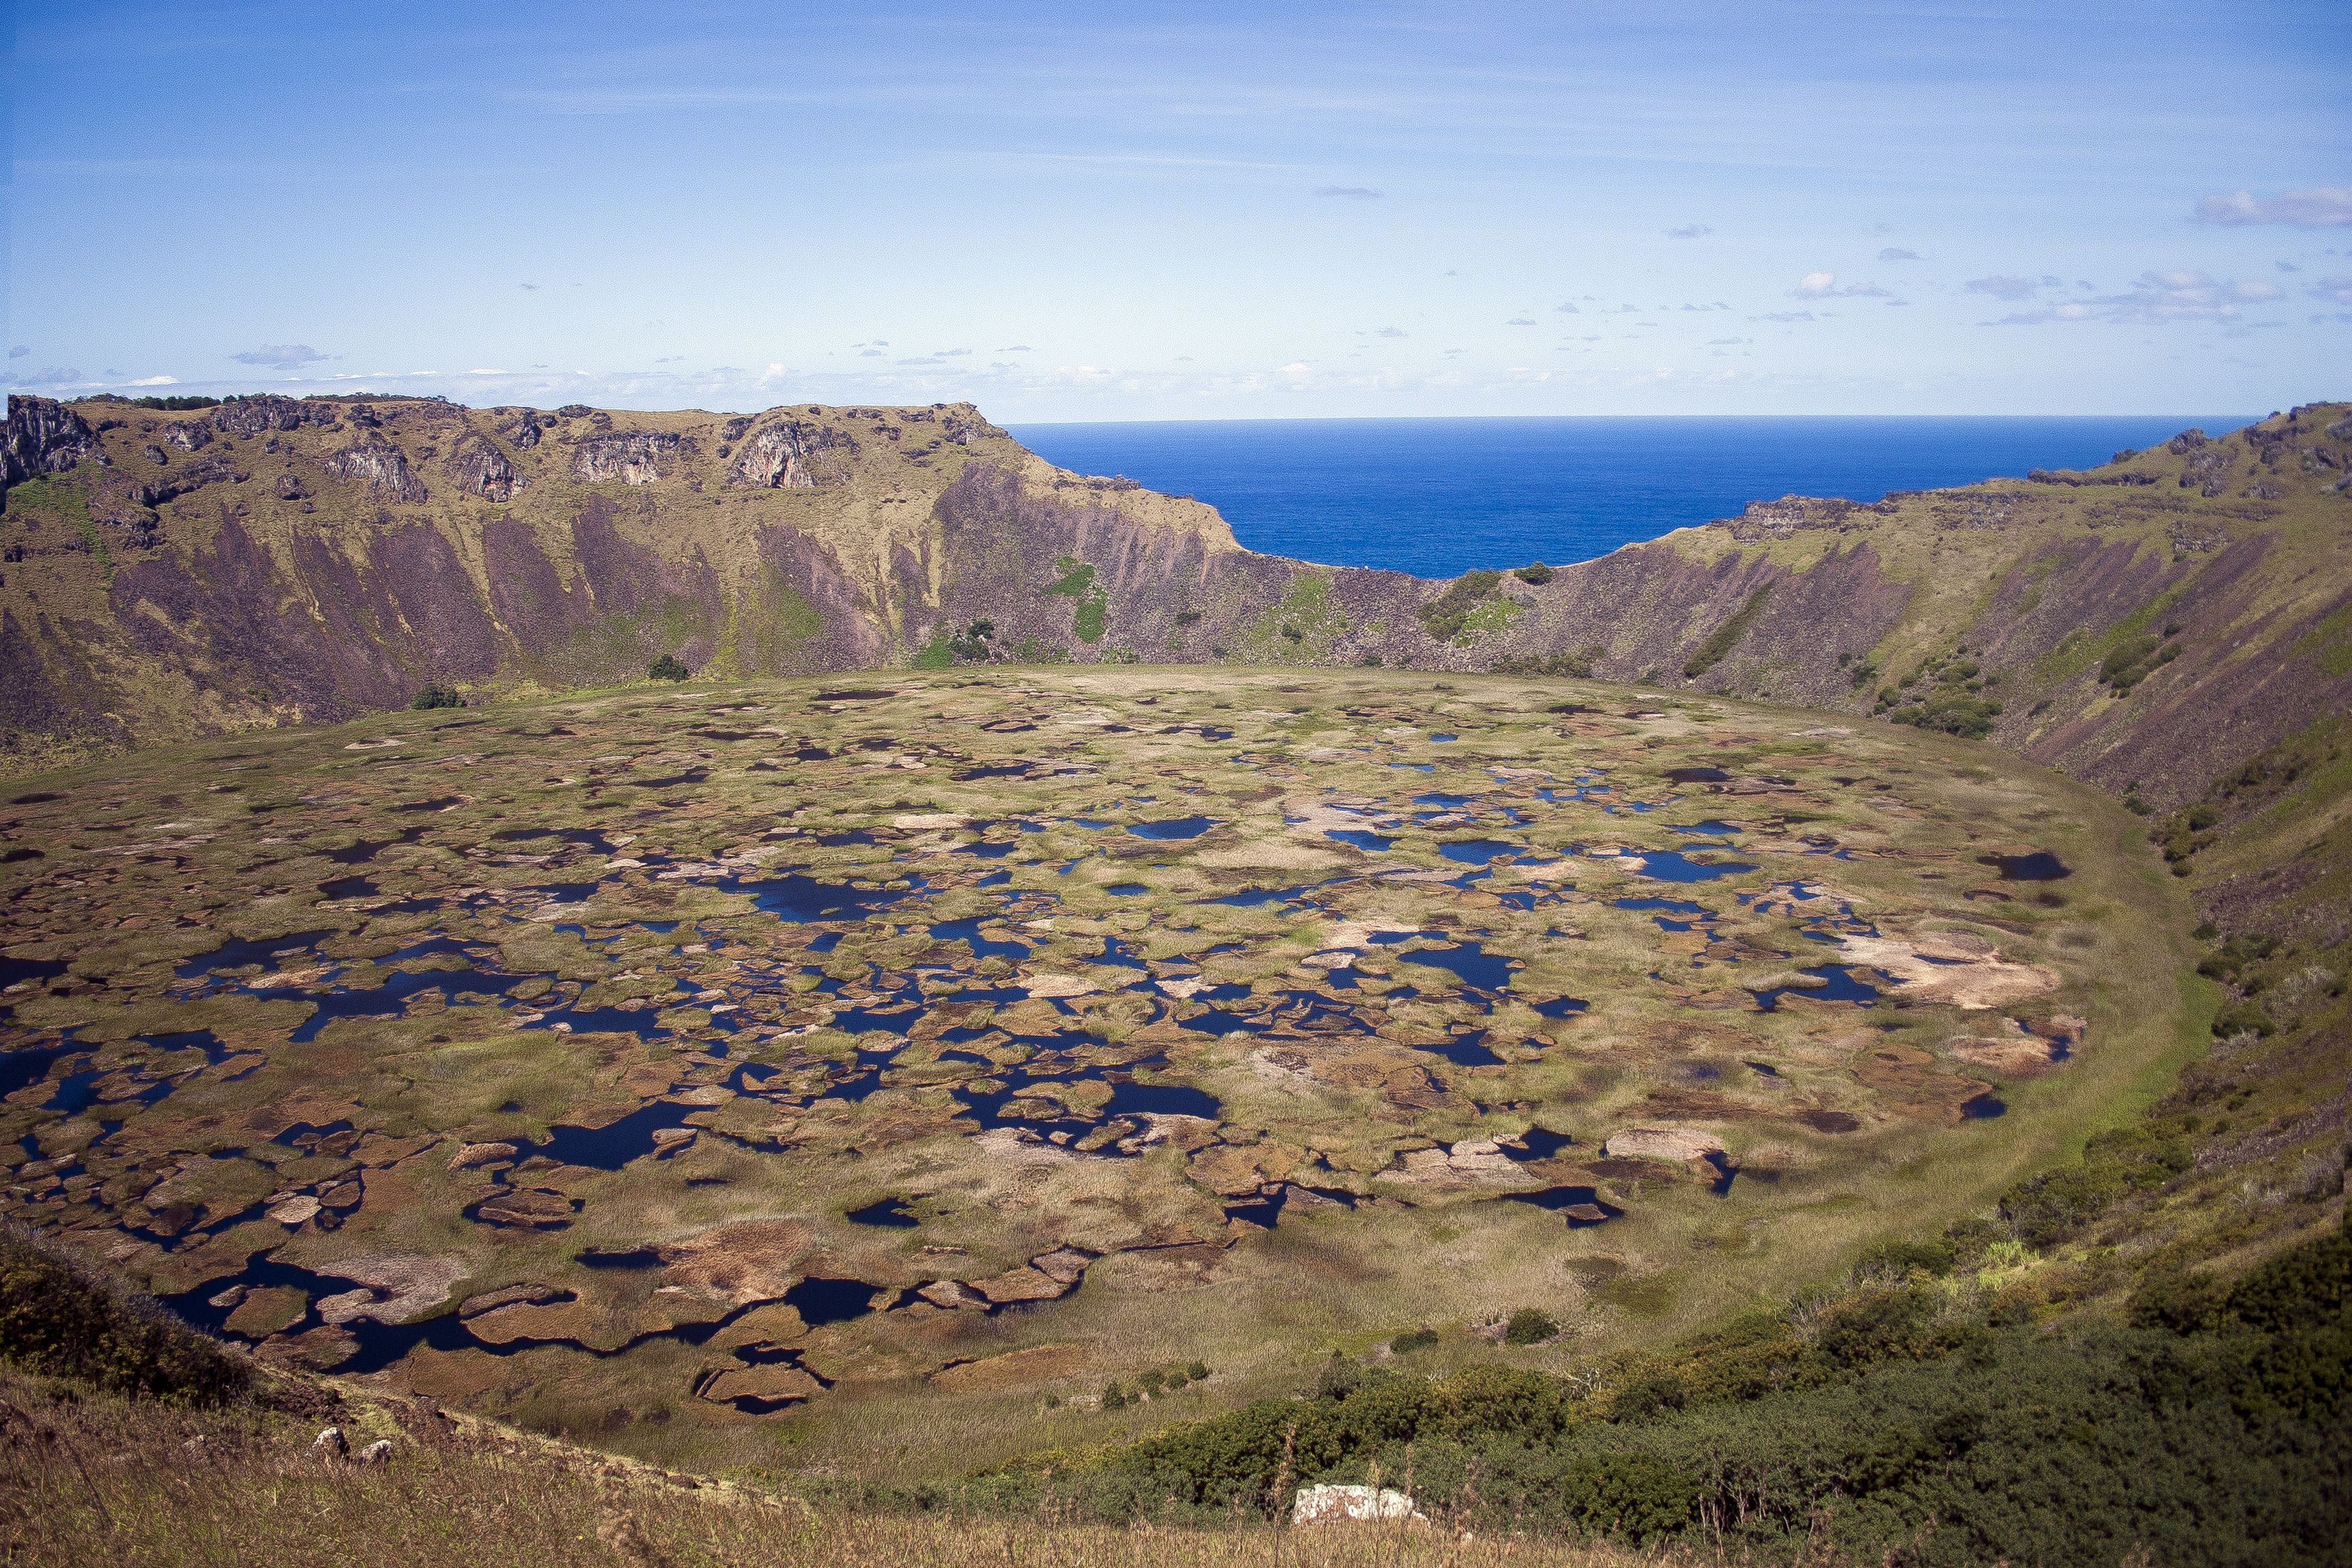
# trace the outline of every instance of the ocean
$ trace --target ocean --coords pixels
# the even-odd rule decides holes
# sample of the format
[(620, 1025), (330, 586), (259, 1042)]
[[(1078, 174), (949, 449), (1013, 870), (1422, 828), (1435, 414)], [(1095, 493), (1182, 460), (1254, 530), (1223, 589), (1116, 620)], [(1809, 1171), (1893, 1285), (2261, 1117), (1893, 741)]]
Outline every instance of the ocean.
[(1056, 464), (1086, 474), (1123, 475), (1160, 491), (1194, 496), (1217, 507), (1245, 547), (1321, 563), (1391, 568), (1427, 577), (1450, 577), (1473, 568), (1580, 562), (1681, 527), (1739, 514), (1747, 501), (1796, 493), (1874, 500), (1888, 493), (2103, 462), (2117, 450), (2151, 446), (2192, 425), (2215, 434), (2250, 422), (2252, 416), (1640, 416), (1220, 421), (1014, 425), (1014, 437)]

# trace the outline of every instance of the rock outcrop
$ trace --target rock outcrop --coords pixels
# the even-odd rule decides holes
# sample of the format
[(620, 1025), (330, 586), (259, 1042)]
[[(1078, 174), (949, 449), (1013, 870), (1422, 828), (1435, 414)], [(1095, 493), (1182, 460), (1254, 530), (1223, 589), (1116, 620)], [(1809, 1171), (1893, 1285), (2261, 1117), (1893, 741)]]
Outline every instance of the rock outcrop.
[(593, 437), (580, 442), (574, 449), (572, 468), (574, 477), (588, 481), (616, 480), (633, 486), (651, 485), (666, 477), (664, 465), (694, 449), (688, 437), (664, 432), (635, 430)]
[(98, 453), (92, 429), (80, 416), (54, 400), (11, 394), (4, 439), (0, 439), (0, 495), (14, 485), (34, 477), (68, 472)]
[[(835, 450), (855, 453), (856, 442), (846, 432), (787, 417), (754, 429), (737, 454), (729, 473), (730, 482), (764, 488), (809, 489), (819, 483), (808, 461), (817, 453)], [(842, 471), (838, 467), (829, 469), (829, 477), (839, 478)], [(730, 423), (730, 428), (740, 437), (741, 430)]]
[(329, 457), (324, 470), (332, 477), (361, 481), (374, 494), (387, 500), (420, 504), (430, 498), (426, 486), (411, 469), (405, 454), (399, 447), (373, 434)]
[(523, 484), (510, 462), (490, 440), (477, 434), (462, 437), (446, 460), (448, 471), (466, 493), (496, 502), (506, 503)]

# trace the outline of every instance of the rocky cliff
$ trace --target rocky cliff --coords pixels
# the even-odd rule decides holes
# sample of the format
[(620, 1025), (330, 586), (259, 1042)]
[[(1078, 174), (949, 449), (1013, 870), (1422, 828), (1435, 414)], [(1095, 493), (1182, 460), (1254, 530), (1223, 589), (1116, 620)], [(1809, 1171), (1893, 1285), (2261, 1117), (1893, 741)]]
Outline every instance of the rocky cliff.
[(0, 446), (0, 750), (16, 771), (98, 750), (395, 707), (430, 680), (481, 694), (621, 683), (666, 653), (711, 675), (749, 676), (1006, 659), (1375, 663), (1471, 671), (1553, 669), (1793, 701), (1975, 734), (2162, 806), (2187, 797), (2235, 761), (2352, 700), (2352, 421), (2342, 405), (2309, 406), (2215, 438), (2195, 432), (2097, 468), (1900, 496), (1872, 505), (1792, 497), (1571, 567), (1475, 573), (1449, 584), (1248, 552), (1210, 507), (1054, 468), (963, 405), (910, 408), (788, 406), (753, 416), (465, 407), (429, 399), (243, 397), (196, 409), (16, 396)]

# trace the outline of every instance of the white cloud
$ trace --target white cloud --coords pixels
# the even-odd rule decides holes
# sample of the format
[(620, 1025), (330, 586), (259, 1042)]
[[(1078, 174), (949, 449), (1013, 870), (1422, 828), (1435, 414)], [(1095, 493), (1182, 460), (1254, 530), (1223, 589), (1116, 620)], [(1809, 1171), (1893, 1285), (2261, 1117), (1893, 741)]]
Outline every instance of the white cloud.
[(178, 378), (165, 374), (161, 374), (132, 380), (127, 384), (135, 386), (156, 386), (178, 384)]
[(236, 363), (284, 370), (299, 369), (330, 358), (306, 344), (265, 344), (254, 349), (238, 353), (230, 356)]
[(2199, 202), (2194, 216), (2198, 222), (2227, 226), (2273, 225), (2310, 228), (2352, 226), (2352, 187), (2325, 186), (2284, 194), (2270, 200), (2257, 200), (2245, 189), (2225, 196), (2207, 196)]
[(1987, 294), (2008, 301), (2027, 299), (2034, 295), (2042, 285), (2037, 279), (2018, 276), (1996, 275), (1968, 281), (1963, 287), (1969, 291)]
[(1816, 271), (1803, 276), (1793, 291), (1795, 297), (1808, 299), (1836, 297), (1887, 297), (1889, 291), (1874, 283), (1865, 282), (1838, 286), (1834, 272)]
[(2202, 271), (2171, 270), (2143, 272), (2126, 292), (2061, 301), (2042, 310), (2015, 313), (1984, 324), (2019, 325), (2089, 321), (2143, 325), (2159, 325), (2183, 321), (2233, 322), (2241, 317), (2241, 305), (2264, 303), (2283, 298), (2283, 291), (2272, 283), (2218, 280)]
[(2352, 276), (2336, 276), (2320, 279), (2312, 285), (2309, 291), (2314, 296), (2344, 306), (2352, 307)]

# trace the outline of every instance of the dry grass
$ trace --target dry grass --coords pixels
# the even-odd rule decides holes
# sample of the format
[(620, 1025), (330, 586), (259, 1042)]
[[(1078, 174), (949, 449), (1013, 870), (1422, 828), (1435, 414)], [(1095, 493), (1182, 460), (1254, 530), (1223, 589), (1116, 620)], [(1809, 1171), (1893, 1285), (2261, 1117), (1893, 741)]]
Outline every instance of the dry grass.
[[(903, 1563), (983, 1563), (1036, 1568), (1192, 1563), (1207, 1568), (1258, 1563), (1302, 1568), (1525, 1568), (1697, 1561), (1539, 1538), (1475, 1538), (1444, 1522), (1282, 1531), (1253, 1521), (1218, 1529), (1138, 1521), (1123, 1528), (1043, 1516), (1003, 1520), (832, 1511), (736, 1483), (674, 1474), (403, 1401), (359, 1396), (301, 1416), (254, 1407), (192, 1414), (0, 1371), (0, 1562), (12, 1567), (268, 1564), (268, 1568), (398, 1568), (432, 1563), (526, 1563), (531, 1568), (897, 1568)], [(334, 1424), (355, 1450), (383, 1436), (394, 1441), (392, 1459), (373, 1466), (317, 1455), (312, 1438)]]
[[(251, 1410), (194, 1415), (79, 1393), (58, 1397), (60, 1385), (0, 1373), (0, 1563), (29, 1568), (88, 1564), (379, 1568), (493, 1562), (542, 1568), (898, 1568), (898, 1564), (1075, 1566), (1291, 1564), (1295, 1568), (1487, 1568), (1677, 1562), (1557, 1540), (1469, 1537), (1444, 1527), (1363, 1525), (1291, 1531), (1259, 1524), (1217, 1529), (1079, 1524), (1049, 1517), (981, 1520), (822, 1510), (735, 1484), (677, 1476), (481, 1423), (450, 1420), (402, 1402), (348, 1402), (330, 1416), (296, 1417)], [(320, 1458), (310, 1441), (330, 1418), (359, 1447), (383, 1433), (396, 1444), (393, 1459), (376, 1466)]]

